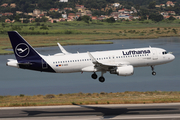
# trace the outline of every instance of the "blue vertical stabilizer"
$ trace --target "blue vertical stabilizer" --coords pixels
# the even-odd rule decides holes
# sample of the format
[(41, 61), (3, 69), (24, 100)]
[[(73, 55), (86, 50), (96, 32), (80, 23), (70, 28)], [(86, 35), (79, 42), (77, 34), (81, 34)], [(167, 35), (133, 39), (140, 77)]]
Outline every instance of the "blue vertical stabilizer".
[[(24, 39), (18, 32), (14, 31), (9, 31), (8, 33), (13, 49), (15, 56), (18, 62), (20, 68), (35, 70), (42, 71), (50, 72), (54, 72), (54, 71), (43, 59), (39, 53)], [(45, 64), (46, 63), (47, 65), (46, 69), (44, 69), (43, 64)]]

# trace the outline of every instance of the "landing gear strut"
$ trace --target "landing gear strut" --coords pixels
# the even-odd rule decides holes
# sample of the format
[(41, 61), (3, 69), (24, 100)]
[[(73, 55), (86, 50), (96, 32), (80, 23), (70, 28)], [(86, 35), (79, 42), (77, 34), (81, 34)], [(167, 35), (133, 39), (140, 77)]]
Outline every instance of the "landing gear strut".
[(94, 79), (97, 79), (97, 74), (95, 72), (90, 76)]
[(151, 66), (152, 71), (152, 75), (154, 75), (155, 77), (156, 73), (154, 70), (154, 66)]
[(105, 71), (101, 71), (101, 77), (99, 77), (99, 81), (102, 82), (106, 81), (105, 80), (105, 78), (103, 76), (104, 73), (107, 73)]

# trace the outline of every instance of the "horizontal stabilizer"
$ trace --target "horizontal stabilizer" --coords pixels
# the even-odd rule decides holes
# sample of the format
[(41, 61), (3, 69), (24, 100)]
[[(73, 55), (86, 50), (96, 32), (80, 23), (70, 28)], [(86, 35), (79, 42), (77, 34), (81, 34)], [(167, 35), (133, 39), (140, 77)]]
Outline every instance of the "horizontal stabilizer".
[(13, 59), (8, 59), (8, 62), (5, 64), (8, 66), (20, 68), (19, 67), (17, 60)]

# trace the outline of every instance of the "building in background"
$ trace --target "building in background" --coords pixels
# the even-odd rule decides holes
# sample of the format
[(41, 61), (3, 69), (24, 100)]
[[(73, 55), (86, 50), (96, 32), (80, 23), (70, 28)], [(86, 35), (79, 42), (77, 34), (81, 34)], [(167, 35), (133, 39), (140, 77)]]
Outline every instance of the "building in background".
[(68, 2), (68, 0), (59, 0), (59, 2)]

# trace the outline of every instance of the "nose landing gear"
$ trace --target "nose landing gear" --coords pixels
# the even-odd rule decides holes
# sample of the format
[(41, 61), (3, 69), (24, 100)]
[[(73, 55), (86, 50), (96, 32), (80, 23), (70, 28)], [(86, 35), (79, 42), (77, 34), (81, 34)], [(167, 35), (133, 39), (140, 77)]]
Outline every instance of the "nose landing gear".
[(155, 77), (156, 73), (154, 70), (154, 66), (151, 66), (152, 71), (152, 75), (154, 75)]

